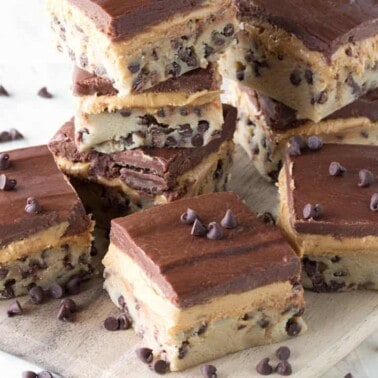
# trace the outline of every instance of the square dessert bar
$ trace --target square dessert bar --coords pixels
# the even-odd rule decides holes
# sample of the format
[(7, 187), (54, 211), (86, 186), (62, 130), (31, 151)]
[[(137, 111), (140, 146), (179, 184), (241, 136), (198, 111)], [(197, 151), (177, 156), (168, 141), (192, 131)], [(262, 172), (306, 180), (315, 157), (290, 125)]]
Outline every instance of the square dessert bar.
[(301, 155), (286, 154), (285, 161), (279, 180), (280, 203), (279, 224), (300, 256), (303, 256), (303, 285), (318, 292), (341, 291), (356, 289), (378, 289), (378, 226), (377, 200), (378, 196), (378, 146), (369, 146), (325, 144), (318, 151), (302, 150)]
[(223, 65), (225, 75), (253, 88), (298, 111), (298, 118), (310, 119), (317, 122), (378, 86), (378, 3), (373, 0), (358, 0), (354, 1), (338, 0), (289, 0), (284, 2), (277, 0), (237, 0), (238, 15), (244, 26), (238, 37), (238, 43), (228, 50)]
[(177, 78), (169, 79), (142, 93), (123, 96), (113, 87), (111, 81), (86, 72), (78, 68), (74, 69), (73, 88), (77, 105), (75, 123), (76, 143), (80, 152), (92, 148), (99, 152), (110, 153), (141, 147), (174, 148), (184, 147), (188, 148), (206, 145), (212, 140), (220, 137), (223, 120), (220, 96), (220, 85), (221, 79), (216, 66), (210, 66), (206, 69), (197, 69)]
[(298, 119), (296, 111), (277, 101), (259, 92), (235, 82), (231, 86), (239, 113), (237, 126), (234, 140), (243, 147), (260, 173), (269, 180), (276, 181), (283, 162), (284, 154), (287, 144), (291, 138), (298, 135), (306, 138), (316, 135), (321, 137), (323, 142), (330, 143), (345, 144), (378, 145), (378, 89), (374, 90), (356, 100), (352, 103), (333, 113), (318, 123), (303, 119)]
[(149, 0), (140, 2), (109, 0), (46, 0), (51, 20), (51, 25), (57, 39), (58, 48), (66, 53), (81, 68), (111, 80), (116, 88), (124, 94), (142, 91), (170, 78), (179, 76), (199, 67), (205, 68), (209, 62), (217, 60), (217, 53), (223, 52), (233, 39), (238, 27), (235, 10), (231, 0), (196, 0), (192, 1), (182, 0)]
[(131, 318), (135, 331), (143, 336), (145, 345), (153, 350), (154, 357), (166, 361), (172, 371), (182, 370), (189, 367), (245, 348), (279, 341), (302, 333), (306, 328), (301, 316), (304, 310), (303, 287), (298, 283), (301, 262), (275, 226), (265, 224), (252, 213), (235, 194), (224, 192), (185, 199), (166, 205), (150, 209), (112, 221), (109, 250), (103, 260), (105, 267), (105, 287), (114, 303), (125, 311)]
[(0, 298), (7, 298), (28, 293), (28, 288), (36, 284), (47, 290), (53, 283), (64, 284), (73, 277), (78, 275), (83, 277), (94, 270), (91, 264), (91, 248), (93, 223), (86, 213), (82, 204), (74, 189), (58, 169), (51, 154), (45, 145), (0, 153)]

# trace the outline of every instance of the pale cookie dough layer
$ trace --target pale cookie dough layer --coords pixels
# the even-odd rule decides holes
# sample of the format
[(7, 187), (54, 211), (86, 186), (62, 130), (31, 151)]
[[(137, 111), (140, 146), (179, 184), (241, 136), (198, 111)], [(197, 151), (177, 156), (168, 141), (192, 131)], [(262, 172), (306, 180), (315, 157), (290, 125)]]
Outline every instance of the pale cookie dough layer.
[(115, 246), (111, 244), (103, 262), (105, 266), (105, 287), (114, 303), (127, 312), (133, 321), (133, 327), (138, 334), (143, 335), (145, 344), (154, 350), (154, 355), (167, 361), (172, 371), (178, 371), (227, 354), (250, 347), (279, 341), (289, 338), (287, 326), (296, 322), (301, 333), (305, 331), (306, 327), (301, 317), (303, 313), (303, 288), (299, 285), (293, 285), (288, 282), (277, 283), (238, 294), (232, 294), (216, 298), (203, 304), (183, 309), (175, 306), (165, 298), (157, 285), (153, 283), (133, 260)]
[(267, 23), (255, 21), (254, 25), (244, 24), (244, 29), (238, 35), (238, 43), (233, 45), (224, 55), (221, 64), (221, 72), (227, 77), (233, 79), (251, 87), (298, 111), (298, 119), (310, 119), (317, 122), (346, 105), (370, 90), (378, 87), (378, 35), (353, 43), (344, 44), (331, 56), (330, 61), (321, 53), (309, 50), (299, 39), (283, 30), (274, 27)]
[(207, 144), (212, 140), (220, 136), (223, 123), (222, 106), (219, 100), (211, 103), (195, 107), (165, 107), (152, 109), (131, 108), (115, 111), (111, 113), (107, 112), (95, 114), (78, 113), (75, 118), (76, 143), (79, 151), (84, 151), (92, 148), (103, 153), (112, 153), (145, 146), (161, 148), (183, 147), (187, 148), (200, 147)]
[(91, 20), (80, 10), (67, 1), (47, 0), (48, 11), (51, 18), (51, 26), (56, 36), (58, 49), (63, 51), (81, 68), (114, 81), (114, 87), (124, 94), (129, 94), (133, 92), (140, 92), (172, 77), (176, 77), (199, 67), (206, 67), (209, 61), (215, 61), (218, 53), (223, 52), (230, 43), (238, 27), (233, 6), (230, 0), (225, 0), (221, 2), (205, 1), (203, 6), (185, 15), (179, 15), (159, 24), (150, 27), (143, 32), (131, 38), (119, 41), (112, 41), (104, 34), (99, 31)]

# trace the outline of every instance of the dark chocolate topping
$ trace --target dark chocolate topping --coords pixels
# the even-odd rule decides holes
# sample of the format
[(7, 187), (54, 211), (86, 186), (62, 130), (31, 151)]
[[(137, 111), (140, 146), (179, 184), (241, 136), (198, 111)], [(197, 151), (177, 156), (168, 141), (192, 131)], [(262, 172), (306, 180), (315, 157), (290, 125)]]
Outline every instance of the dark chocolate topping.
[[(112, 221), (111, 242), (132, 258), (161, 289), (165, 296), (174, 304), (181, 307), (189, 307), (215, 297), (254, 289), (275, 282), (283, 282), (297, 276), (300, 270), (299, 260), (278, 229), (264, 224), (250, 211), (234, 193), (223, 192), (184, 199), (172, 203), (136, 213), (132, 215)], [(200, 213), (206, 223), (223, 217), (228, 208), (232, 208), (235, 216), (238, 220), (238, 226), (231, 230), (223, 230), (224, 234), (222, 240), (211, 240), (190, 235), (187, 225), (177, 221), (181, 215), (189, 207)]]
[[(290, 156), (286, 154), (285, 164), (286, 174), (288, 178), (287, 188), (291, 217), (291, 223), (295, 230), (301, 233), (331, 235), (338, 237), (342, 236), (355, 238), (370, 235), (378, 235), (378, 215), (370, 210), (370, 201), (373, 193), (378, 192), (378, 181), (373, 182), (369, 187), (361, 188), (357, 185), (359, 173), (362, 168), (370, 170), (376, 177), (378, 173), (378, 146), (372, 146), (346, 145), (326, 144), (318, 152), (305, 152), (299, 156)], [(315, 221), (303, 220), (302, 211), (307, 203), (321, 204), (323, 211), (321, 218)], [(328, 172), (329, 166), (331, 161), (337, 161), (348, 169), (340, 179), (330, 176)], [(293, 165), (291, 175), (289, 166)]]
[[(208, 69), (197, 69), (189, 72), (176, 78), (172, 78), (166, 81), (161, 82), (152, 88), (145, 90), (144, 93), (164, 93), (177, 92), (194, 93), (207, 90), (209, 91), (216, 90), (220, 90), (220, 79), (217, 71), (217, 67), (213, 65), (209, 65)], [(73, 74), (73, 95), (78, 96), (95, 95), (99, 96), (108, 95), (116, 95), (118, 92), (113, 86), (110, 80), (91, 74), (75, 66)]]
[[(230, 106), (224, 105), (224, 123), (221, 137), (213, 140), (205, 146), (198, 148), (166, 148), (162, 149), (154, 148), (141, 148), (110, 154), (103, 154), (93, 150), (81, 153), (76, 148), (74, 137), (74, 121), (70, 121), (63, 126), (49, 143), (49, 147), (54, 155), (63, 157), (73, 162), (91, 162), (91, 167), (89, 173), (89, 179), (95, 181), (97, 176), (104, 177), (108, 179), (119, 178), (134, 189), (149, 194), (156, 194), (169, 193), (176, 186), (177, 178), (200, 163), (208, 155), (219, 150), (220, 145), (225, 141), (232, 139), (235, 128), (236, 118), (236, 109)], [(172, 195), (179, 195), (179, 193), (172, 193)]]
[[(5, 246), (11, 242), (25, 239), (29, 236), (66, 221), (70, 224), (65, 235), (74, 235), (85, 231), (89, 226), (90, 221), (76, 193), (56, 166), (54, 160), (46, 146), (38, 146), (18, 150), (8, 151), (12, 163), (6, 172), (11, 177), (17, 179), (17, 186), (14, 191), (0, 192), (0, 247)], [(28, 197), (36, 197), (44, 211), (38, 214), (31, 215), (25, 212), (25, 204)]]
[(241, 0), (236, 0), (239, 17), (243, 20), (262, 20), (273, 24), (298, 37), (309, 49), (318, 51), (329, 57), (340, 45), (361, 40), (377, 34), (378, 26), (378, 4), (376, 0), (287, 0)]
[(173, 18), (179, 15), (188, 13), (202, 7), (203, 0), (137, 0), (133, 1), (119, 0), (68, 0), (73, 4), (82, 10), (95, 24), (100, 31), (104, 33), (111, 39), (115, 41), (129, 38), (138, 33), (146, 31), (151, 27), (161, 22), (168, 22)]

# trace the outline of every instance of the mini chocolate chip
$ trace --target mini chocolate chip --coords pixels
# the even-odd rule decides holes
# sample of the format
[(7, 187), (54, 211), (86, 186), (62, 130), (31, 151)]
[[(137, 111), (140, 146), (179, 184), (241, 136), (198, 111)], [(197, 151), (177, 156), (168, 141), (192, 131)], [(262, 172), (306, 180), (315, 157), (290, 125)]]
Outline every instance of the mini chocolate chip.
[(9, 317), (12, 317), (16, 315), (21, 315), (23, 312), (23, 310), (19, 302), (17, 300), (13, 302), (12, 302), (8, 308), (7, 313)]
[(217, 378), (217, 369), (214, 365), (206, 364), (205, 364), (200, 367), (200, 370), (203, 377), (204, 378)]
[(282, 361), (280, 362), (279, 362), (275, 370), (276, 370), (277, 373), (284, 376), (287, 376), (292, 374), (292, 369), (290, 363), (286, 361)]
[(303, 209), (303, 218), (307, 220), (308, 219), (315, 219), (319, 218), (322, 214), (322, 210), (319, 204), (306, 204)]
[(207, 58), (214, 53), (214, 48), (211, 46), (207, 44), (205, 44), (204, 51), (204, 58)]
[(119, 321), (117, 318), (113, 317), (109, 317), (105, 319), (104, 324), (105, 329), (109, 330), (110, 331), (114, 331), (119, 329)]
[(22, 378), (38, 378), (38, 376), (35, 372), (31, 371), (25, 371), (23, 372), (22, 373)]
[(304, 75), (305, 79), (309, 85), (312, 85), (313, 83), (313, 72), (311, 70), (307, 69), (306, 68)]
[(0, 85), (0, 96), (3, 96), (8, 97), (9, 95), (8, 91), (6, 90), (4, 86)]
[(47, 371), (40, 371), (42, 372), (38, 373), (38, 378), (53, 378), (53, 377), (52, 373), (51, 373)]
[(121, 116), (126, 118), (129, 117), (130, 117), (131, 113), (131, 111), (129, 110), (120, 110), (120, 112), (119, 112)]
[(170, 76), (175, 77), (179, 76), (181, 72), (181, 67), (178, 63), (174, 62), (170, 64), (169, 64), (166, 68), (165, 72), (166, 76)]
[(40, 304), (43, 302), (44, 298), (44, 291), (42, 287), (40, 286), (34, 286), (28, 292), (32, 302), (35, 304)]
[(212, 42), (217, 46), (221, 46), (225, 44), (225, 40), (222, 36), (218, 31), (214, 30), (212, 33)]
[(50, 293), (53, 298), (58, 299), (62, 298), (65, 292), (64, 288), (63, 286), (56, 283), (57, 284), (53, 284), (50, 288)]
[(168, 369), (168, 365), (166, 361), (162, 360), (158, 360), (153, 363), (153, 369), (156, 373), (160, 374), (164, 374), (166, 373)]
[(307, 145), (310, 150), (315, 151), (320, 149), (323, 145), (322, 139), (320, 137), (316, 136), (310, 136), (307, 141)]
[(140, 70), (140, 64), (137, 62), (133, 62), (128, 65), (128, 69), (131, 73), (135, 74), (136, 73)]
[(210, 222), (208, 226), (208, 231), (206, 235), (208, 239), (213, 240), (219, 240), (223, 238), (223, 232), (220, 226), (217, 222)]
[(345, 54), (350, 57), (353, 55), (352, 49), (349, 47), (345, 49)]
[(191, 235), (196, 236), (204, 236), (207, 234), (208, 230), (206, 226), (197, 218), (196, 218), (193, 224), (193, 226), (191, 230)]
[(236, 72), (236, 77), (238, 81), (243, 81), (245, 77), (245, 75), (244, 70), (241, 70)]
[(131, 323), (127, 315), (126, 314), (122, 314), (118, 317), (119, 329), (122, 330), (126, 330), (130, 328), (131, 327)]
[(10, 136), (12, 140), (19, 140), (24, 138), (24, 137), (17, 129), (13, 128), (11, 128), (9, 132)]
[(301, 72), (299, 70), (295, 70), (291, 73), (290, 78), (290, 80), (291, 84), (295, 86), (299, 86), (302, 80), (301, 76)]
[(275, 220), (272, 214), (268, 212), (264, 212), (266, 213), (260, 214), (259, 213), (258, 218), (264, 222), (266, 224), (271, 225), (275, 225)]
[(334, 161), (330, 163), (329, 168), (329, 175), (334, 176), (342, 176), (346, 171), (346, 169), (338, 162)]
[(27, 213), (35, 215), (36, 214), (40, 213), (42, 210), (42, 208), (37, 199), (33, 197), (28, 197), (26, 203), (25, 210)]
[(153, 353), (152, 349), (143, 347), (141, 348), (136, 349), (136, 354), (137, 356), (142, 362), (147, 364), (152, 362), (153, 358)]
[(227, 37), (231, 37), (234, 33), (235, 29), (233, 25), (233, 24), (230, 23), (228, 24), (224, 27), (223, 32), (222, 34)]
[(275, 353), (278, 359), (281, 360), (288, 360), (290, 356), (291, 352), (289, 348), (286, 346), (282, 346), (278, 348)]
[(4, 170), (8, 169), (10, 165), (9, 154), (3, 153), (1, 153), (0, 156), (0, 170)]
[(360, 180), (358, 184), (359, 187), (367, 187), (374, 183), (374, 177), (373, 173), (369, 170), (365, 169), (363, 169), (359, 171), (359, 176)]
[(69, 280), (65, 286), (65, 288), (68, 292), (69, 294), (74, 295), (79, 294), (81, 285), (81, 280), (79, 276), (74, 276)]
[(204, 133), (209, 129), (209, 122), (205, 120), (200, 120), (198, 123), (198, 131), (203, 134)]
[(295, 320), (291, 319), (287, 322), (286, 327), (286, 331), (289, 336), (296, 336), (300, 333), (301, 329), (300, 323), (299, 325)]
[(43, 98), (49, 99), (53, 97), (53, 96), (48, 90), (46, 87), (42, 87), (38, 92), (38, 96), (42, 97)]
[(60, 306), (58, 310), (57, 319), (60, 320), (69, 322), (73, 320), (74, 316), (72, 311), (71, 311), (69, 307), (62, 305), (64, 306)]
[(196, 219), (199, 219), (197, 212), (189, 208), (188, 208), (186, 212), (182, 214), (180, 218), (181, 222), (186, 224), (190, 225), (194, 223)]
[(370, 205), (370, 210), (373, 211), (378, 211), (378, 193), (374, 193), (371, 198)]
[(4, 191), (8, 191), (12, 190), (16, 187), (17, 183), (18, 182), (14, 179), (9, 179), (5, 174), (1, 174), (0, 177), (0, 190)]
[(64, 299), (60, 302), (59, 307), (65, 307), (67, 308), (73, 313), (77, 311), (77, 306), (75, 302), (75, 301), (70, 298), (65, 298), (67, 299)]
[(257, 364), (256, 369), (257, 373), (258, 373), (261, 375), (269, 375), (273, 373), (273, 368), (269, 363), (270, 359), (268, 358), (264, 358)]
[(229, 229), (233, 229), (237, 227), (237, 223), (236, 219), (234, 215), (230, 209), (228, 209), (225, 215), (221, 221), (221, 224), (223, 228)]
[(317, 103), (319, 104), (323, 104), (327, 102), (328, 100), (328, 95), (326, 91), (322, 91), (318, 96), (316, 100)]
[(203, 136), (200, 134), (196, 134), (196, 135), (192, 137), (191, 142), (194, 147), (199, 147), (203, 146), (204, 140), (203, 141)]

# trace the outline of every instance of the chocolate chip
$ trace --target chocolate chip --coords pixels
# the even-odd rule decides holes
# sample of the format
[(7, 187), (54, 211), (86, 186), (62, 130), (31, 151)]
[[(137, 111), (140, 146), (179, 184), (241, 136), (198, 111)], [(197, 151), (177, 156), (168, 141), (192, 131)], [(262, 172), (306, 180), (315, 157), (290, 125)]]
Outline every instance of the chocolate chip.
[(9, 154), (3, 153), (1, 153), (0, 156), (0, 170), (4, 170), (8, 169), (10, 165)]
[(67, 299), (64, 299), (60, 302), (59, 307), (65, 307), (69, 309), (71, 313), (75, 313), (77, 310), (77, 306), (75, 302), (75, 301), (70, 298), (65, 298)]
[(373, 211), (378, 211), (378, 193), (374, 193), (371, 198), (370, 205), (370, 210)]
[(65, 291), (63, 286), (56, 283), (57, 284), (53, 284), (50, 288), (50, 293), (53, 298), (58, 299), (62, 298), (64, 295)]
[(303, 218), (307, 220), (308, 219), (318, 219), (322, 214), (322, 210), (319, 204), (306, 204), (303, 209)]
[(131, 115), (131, 111), (129, 110), (120, 110), (120, 112), (119, 112), (122, 117), (126, 117), (125, 118), (130, 116)]
[(136, 73), (140, 70), (140, 64), (137, 62), (133, 62), (128, 65), (128, 69), (131, 73), (135, 74)]
[(222, 36), (218, 31), (214, 30), (212, 33), (212, 42), (217, 46), (223, 46), (225, 44), (225, 40)]
[(228, 209), (225, 215), (221, 221), (221, 224), (223, 228), (229, 229), (233, 229), (237, 227), (237, 223), (236, 219), (234, 215), (230, 209)]
[(197, 218), (194, 222), (191, 231), (191, 235), (196, 236), (204, 236), (207, 234), (208, 230), (206, 226)]
[(42, 87), (38, 92), (38, 96), (42, 97), (43, 98), (49, 99), (53, 97), (53, 96), (48, 90), (46, 87)]
[(260, 214), (259, 213), (258, 218), (264, 222), (266, 224), (271, 225), (275, 225), (275, 220), (272, 214), (268, 212), (264, 212), (266, 213)]
[(273, 368), (269, 363), (270, 359), (268, 358), (264, 358), (257, 364), (256, 369), (257, 373), (258, 373), (261, 375), (269, 375), (273, 373)]
[(19, 302), (18, 301), (14, 301), (14, 302), (10, 304), (7, 311), (8, 317), (12, 317), (17, 315), (21, 315), (23, 312), (23, 310)]
[(4, 86), (0, 85), (0, 96), (3, 96), (8, 97), (9, 95), (8, 91), (6, 90)]
[(353, 375), (351, 373), (347, 373), (344, 377), (345, 378), (353, 378)]
[(4, 131), (0, 133), (0, 142), (8, 142), (12, 140), (12, 138), (9, 132), (8, 131)]
[(310, 150), (315, 151), (320, 149), (323, 145), (322, 139), (320, 137), (316, 136), (310, 136), (307, 141), (307, 145)]
[(210, 222), (208, 226), (208, 231), (206, 235), (207, 238), (211, 240), (219, 240), (223, 238), (223, 232), (220, 226), (217, 222)]
[(28, 197), (26, 203), (25, 210), (27, 213), (35, 215), (36, 214), (40, 213), (42, 210), (42, 208), (37, 199), (33, 197)]
[(238, 81), (243, 81), (245, 77), (245, 74), (244, 70), (240, 70), (242, 71), (237, 71), (236, 73), (236, 77)]
[(170, 64), (169, 64), (166, 68), (165, 72), (166, 76), (170, 76), (175, 77), (179, 76), (181, 72), (181, 67), (178, 63), (174, 62)]
[(139, 348), (137, 349), (136, 350), (136, 354), (137, 356), (142, 362), (147, 364), (152, 362), (153, 358), (153, 353), (152, 349), (146, 348)]
[(186, 224), (190, 225), (194, 223), (196, 219), (199, 219), (197, 212), (189, 208), (188, 208), (186, 212), (182, 214), (180, 218), (181, 222)]
[(196, 134), (196, 135), (192, 137), (191, 142), (194, 147), (199, 147), (203, 146), (204, 140), (203, 141), (203, 136), (200, 134)]
[(345, 49), (345, 54), (350, 57), (353, 55), (352, 49), (349, 47)]
[(38, 376), (35, 372), (29, 371), (25, 371), (23, 372), (22, 373), (22, 378), (38, 378)]
[(306, 68), (304, 75), (306, 82), (310, 85), (314, 84), (313, 83), (313, 72), (311, 70), (307, 69)]
[(5, 174), (1, 174), (0, 177), (0, 190), (4, 191), (8, 191), (12, 190), (16, 187), (17, 183), (18, 182), (14, 179), (9, 179)]
[(374, 182), (374, 177), (373, 173), (369, 170), (365, 169), (363, 169), (359, 171), (359, 178), (360, 180), (358, 184), (359, 187), (367, 187), (373, 184)]
[(292, 374), (292, 369), (290, 364), (286, 361), (282, 361), (280, 362), (279, 362), (275, 370), (276, 370), (277, 373), (284, 376), (287, 376)]
[(122, 314), (118, 317), (119, 329), (122, 330), (126, 330), (130, 328), (131, 327), (131, 323), (127, 315), (126, 314)]
[(13, 128), (11, 128), (9, 132), (10, 136), (12, 140), (19, 140), (24, 138), (24, 137), (17, 129)]
[(300, 333), (301, 329), (300, 323), (299, 325), (295, 320), (291, 319), (287, 322), (286, 327), (286, 331), (289, 336), (296, 336)]
[(188, 341), (184, 341), (179, 348), (178, 353), (178, 359), (182, 359), (186, 356), (188, 352), (190, 347), (190, 343)]
[(119, 329), (119, 321), (117, 318), (113, 317), (109, 317), (105, 319), (104, 324), (105, 329), (109, 330), (110, 331), (114, 331)]
[(198, 66), (198, 62), (193, 47), (189, 47), (181, 49), (180, 50), (178, 54), (179, 58), (190, 67), (194, 67)]
[(289, 348), (286, 346), (282, 346), (278, 348), (275, 353), (278, 359), (281, 360), (285, 360), (285, 361), (289, 359), (291, 353)]
[(208, 45), (209, 44), (205, 44), (204, 53), (204, 58), (208, 58), (210, 55), (214, 53), (214, 49), (213, 47)]
[(40, 371), (42, 372), (38, 373), (38, 378), (53, 378), (53, 377), (52, 373), (51, 373), (47, 371)]
[(287, 149), (287, 153), (291, 156), (297, 156), (301, 155), (301, 146), (296, 137), (291, 137), (293, 138), (290, 138)]
[(160, 374), (164, 374), (166, 373), (168, 369), (168, 365), (166, 361), (162, 360), (156, 360), (153, 365), (153, 369), (156, 373)]
[(200, 370), (203, 377), (204, 378), (217, 378), (217, 369), (214, 365), (206, 364), (205, 364), (200, 367)]
[(264, 318), (262, 320), (261, 318), (258, 322), (259, 326), (263, 329), (267, 328), (269, 326), (270, 322), (268, 319)]
[(166, 142), (167, 143), (165, 143), (167, 147), (172, 147), (176, 146), (178, 142), (177, 141), (174, 137), (170, 136), (168, 138), (167, 136)]
[(34, 286), (29, 290), (29, 294), (31, 301), (35, 304), (40, 304), (43, 302), (44, 298), (44, 291), (41, 286)]
[(224, 27), (223, 32), (222, 34), (227, 37), (231, 37), (234, 34), (235, 30), (234, 26), (230, 23), (228, 24)]
[(60, 320), (69, 322), (73, 320), (74, 316), (72, 311), (71, 311), (69, 307), (63, 305), (61, 306), (60, 306), (58, 310), (57, 319)]
[(209, 122), (205, 120), (200, 120), (198, 123), (198, 131), (203, 134), (204, 133), (209, 129)]
[(81, 285), (81, 281), (80, 277), (76, 276), (74, 276), (69, 280), (65, 286), (65, 288), (69, 294), (74, 295), (79, 294)]
[(290, 80), (291, 84), (295, 86), (299, 86), (302, 80), (301, 76), (301, 72), (299, 70), (295, 70), (291, 73), (290, 78)]
[(319, 93), (314, 100), (315, 102), (319, 104), (323, 104), (327, 102), (328, 100), (328, 95), (326, 91), (323, 91)]
[(330, 163), (329, 168), (329, 175), (334, 176), (342, 176), (346, 171), (346, 169), (338, 162), (334, 161)]

